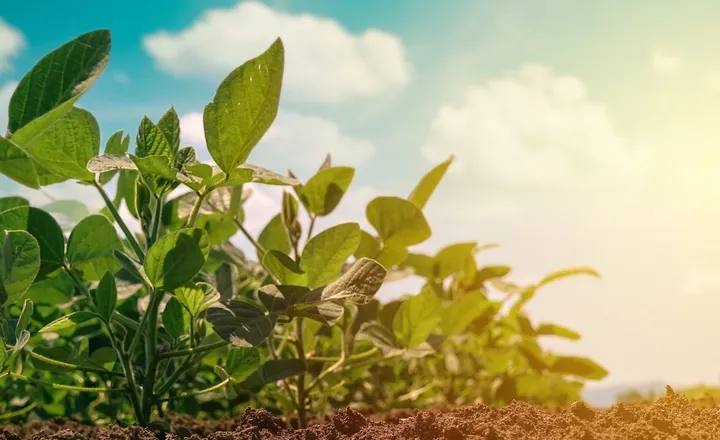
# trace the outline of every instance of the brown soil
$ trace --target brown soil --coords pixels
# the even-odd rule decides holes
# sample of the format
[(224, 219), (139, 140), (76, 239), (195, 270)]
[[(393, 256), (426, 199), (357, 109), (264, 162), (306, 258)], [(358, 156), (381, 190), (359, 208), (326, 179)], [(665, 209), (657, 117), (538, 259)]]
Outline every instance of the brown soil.
[[(618, 404), (608, 410), (596, 411), (579, 402), (573, 405), (570, 410), (551, 410), (518, 401), (500, 409), (481, 405), (434, 411), (396, 411), (386, 414), (383, 421), (373, 414), (365, 414), (349, 409), (339, 410), (325, 422), (318, 421), (306, 430), (291, 429), (264, 410), (248, 410), (239, 418), (223, 421), (199, 421), (184, 417), (171, 418), (172, 432), (164, 440), (266, 440), (406, 440), (599, 440), (715, 440), (720, 439), (720, 408), (715, 401), (690, 402), (686, 397), (669, 390), (668, 395), (648, 404)], [(159, 436), (144, 428), (115, 426), (96, 428), (68, 421), (54, 420), (0, 428), (0, 440), (156, 440)]]

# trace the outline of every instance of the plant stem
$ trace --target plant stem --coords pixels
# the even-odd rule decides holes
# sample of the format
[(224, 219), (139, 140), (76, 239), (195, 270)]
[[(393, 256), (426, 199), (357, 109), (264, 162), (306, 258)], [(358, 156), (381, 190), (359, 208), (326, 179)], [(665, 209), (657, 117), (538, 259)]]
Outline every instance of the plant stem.
[(226, 173), (220, 181), (201, 192), (196, 192), (197, 198), (187, 222), (186, 227), (194, 227), (202, 204), (204, 200), (212, 191), (225, 184), (229, 180), (229, 175)]
[(305, 244), (306, 246), (308, 241), (309, 242), (312, 237), (312, 232), (313, 232), (317, 216), (310, 214), (310, 221), (306, 240)]
[[(359, 361), (371, 357), (380, 351), (377, 347), (372, 348), (363, 352), (353, 355), (346, 358), (346, 362)], [(333, 362), (342, 358), (340, 357), (312, 357), (307, 360), (309, 362)]]
[(54, 389), (63, 390), (83, 392), (112, 392), (114, 391), (116, 392), (125, 391), (121, 389), (113, 389), (105, 387), (97, 387), (99, 388), (76, 386), (52, 383), (43, 381), (25, 376), (15, 373), (10, 372), (10, 377), (19, 380), (40, 385)]
[[(304, 372), (297, 377), (297, 392), (298, 416), (300, 428), (303, 429), (307, 427), (306, 407), (305, 406), (306, 397), (305, 382), (305, 372)], [(298, 317), (295, 322), (296, 342), (296, 346), (298, 353), (298, 358), (305, 362), (304, 342), (303, 333), (304, 328), (303, 323), (303, 317)]]
[(102, 186), (97, 181), (93, 181), (93, 185), (100, 193), (108, 209), (115, 220), (116, 221), (126, 237), (136, 256), (140, 262), (144, 262), (144, 252), (138, 243), (134, 236), (125, 223), (109, 197)]
[(169, 359), (174, 357), (178, 357), (199, 354), (217, 349), (228, 345), (228, 342), (223, 340), (212, 343), (192, 348), (170, 352), (162, 353), (158, 355), (158, 360)]
[(100, 368), (88, 367), (67, 363), (46, 357), (36, 353), (27, 348), (23, 351), (25, 351), (29, 356), (42, 362), (64, 368), (72, 369), (80, 371), (95, 373), (100, 374), (105, 374), (109, 376), (122, 377), (125, 376), (121, 373)]
[(148, 240), (147, 247), (149, 248), (157, 241), (159, 234), (162, 217), (163, 204), (164, 202), (162, 197), (157, 197), (156, 199), (155, 210), (153, 216), (153, 222), (152, 226)]
[(157, 352), (158, 339), (157, 334), (159, 306), (164, 296), (164, 291), (160, 290), (155, 290), (152, 295), (146, 314), (147, 318), (146, 351), (146, 368), (143, 386), (142, 399), (141, 403), (143, 416), (146, 420), (150, 420), (152, 415), (152, 408), (154, 404), (154, 397), (156, 376), (158, 363)]
[(0, 419), (11, 419), (15, 417), (23, 415), (27, 413), (39, 405), (38, 401), (34, 401), (26, 406), (18, 410), (11, 412), (7, 412), (0, 415)]
[(171, 400), (178, 399), (200, 395), (208, 393), (222, 388), (230, 382), (230, 379), (228, 378), (217, 384), (207, 388), (193, 392), (183, 394), (167, 398), (159, 399), (160, 402), (163, 402)]

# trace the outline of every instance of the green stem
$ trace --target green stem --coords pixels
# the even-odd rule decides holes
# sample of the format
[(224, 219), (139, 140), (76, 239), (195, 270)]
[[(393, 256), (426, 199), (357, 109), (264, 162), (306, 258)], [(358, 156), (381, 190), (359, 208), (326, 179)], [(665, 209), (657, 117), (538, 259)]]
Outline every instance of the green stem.
[(176, 396), (160, 399), (159, 401), (163, 402), (171, 400), (184, 398), (196, 396), (208, 393), (222, 388), (230, 382), (230, 379), (228, 378), (217, 384), (207, 388), (200, 390), (194, 392), (186, 393)]
[(203, 345), (193, 348), (162, 353), (158, 355), (158, 359), (162, 360), (177, 357), (199, 354), (217, 349), (228, 345), (228, 342), (222, 340), (209, 344)]
[(63, 362), (43, 356), (32, 351), (28, 347), (24, 351), (31, 357), (40, 361), (47, 364), (54, 365), (59, 367), (100, 374), (105, 374), (110, 376), (121, 377), (125, 376), (121, 373), (100, 368), (82, 366)]
[(158, 339), (157, 337), (159, 306), (164, 296), (164, 291), (153, 291), (150, 303), (146, 312), (147, 319), (146, 352), (146, 368), (142, 394), (142, 400), (141, 404), (143, 417), (147, 420), (151, 419), (154, 402), (155, 384), (158, 364), (157, 351)]
[(195, 224), (202, 204), (204, 200), (212, 191), (225, 184), (229, 180), (229, 175), (226, 173), (220, 181), (213, 185), (212, 185), (205, 190), (197, 193), (197, 199), (193, 207), (190, 215), (187, 222), (186, 227), (193, 227)]
[(162, 218), (163, 202), (163, 197), (157, 197), (156, 199), (155, 210), (153, 216), (153, 222), (148, 241), (147, 247), (150, 248), (157, 240), (159, 235), (161, 222)]
[(312, 232), (313, 232), (317, 216), (310, 214), (310, 222), (309, 226), (305, 245), (307, 245), (307, 241), (308, 243), (312, 237)]
[[(241, 232), (250, 242), (260, 255), (264, 255), (266, 251), (262, 245), (254, 239), (247, 229), (244, 227), (243, 223), (239, 221), (235, 218), (233, 218), (234, 222), (237, 226)], [(262, 265), (262, 262), (259, 263)]]
[(8, 412), (0, 414), (0, 419), (10, 419), (26, 414), (35, 408), (40, 404), (36, 401), (33, 402), (26, 406), (18, 410), (12, 412)]
[[(123, 315), (119, 312), (115, 311), (113, 315), (113, 320), (114, 320), (133, 331), (138, 332), (141, 327), (140, 323), (134, 320)], [(172, 342), (172, 339), (167, 335), (159, 332), (158, 337), (165, 342)]]
[[(350, 356), (346, 358), (346, 362), (350, 362), (362, 360), (369, 358), (381, 351), (376, 347), (369, 350)], [(307, 360), (309, 362), (333, 362), (337, 361), (341, 359), (341, 357), (312, 357)]]
[(122, 389), (113, 389), (105, 387), (96, 387), (98, 388), (67, 385), (52, 383), (47, 382), (25, 376), (15, 373), (10, 372), (10, 377), (19, 380), (55, 389), (72, 391), (85, 392), (118, 392), (125, 391)]
[(115, 220), (116, 221), (126, 237), (139, 261), (144, 261), (144, 253), (134, 236), (125, 223), (111, 200), (101, 185), (96, 180), (92, 183), (101, 195), (108, 209)]
[[(305, 378), (305, 374), (304, 372), (297, 377), (297, 389), (298, 419), (301, 430), (307, 427), (307, 422), (305, 400), (306, 402)], [(298, 352), (298, 358), (304, 362), (306, 361), (305, 356), (303, 336), (303, 318), (300, 317), (295, 320), (296, 344), (296, 348)]]

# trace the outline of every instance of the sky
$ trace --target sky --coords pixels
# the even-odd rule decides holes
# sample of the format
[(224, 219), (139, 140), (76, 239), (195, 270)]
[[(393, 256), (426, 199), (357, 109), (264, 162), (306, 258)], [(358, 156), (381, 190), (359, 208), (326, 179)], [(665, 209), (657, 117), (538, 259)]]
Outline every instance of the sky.
[[(669, 0), (579, 2), (570, 0), (504, 1), (367, 0), (363, 2), (328, 0), (235, 1), (197, 0), (101, 2), (25, 0), (0, 6), (0, 108), (5, 108), (18, 79), (45, 53), (82, 33), (102, 27), (112, 30), (113, 48), (107, 71), (78, 104), (97, 115), (104, 139), (118, 129), (133, 133), (144, 114), (156, 120), (173, 104), (181, 116), (183, 143), (197, 147), (207, 160), (200, 114), (225, 74), (263, 51), (280, 35), (286, 47), (286, 64), (280, 113), (274, 125), (253, 152), (249, 162), (282, 172), (289, 168), (306, 180), (330, 151), (336, 164), (358, 167), (353, 185), (337, 211), (320, 226), (355, 220), (365, 227), (364, 206), (376, 195), (406, 196), (424, 173), (452, 154), (457, 159), (425, 210), (434, 236), (415, 250), (431, 253), (453, 242), (499, 243), (501, 247), (478, 254), (479, 264), (511, 264), (511, 281), (530, 284), (555, 269), (586, 264), (599, 270), (602, 279), (577, 278), (544, 287), (528, 308), (533, 322), (558, 322), (584, 335), (580, 342), (547, 341), (546, 345), (556, 351), (590, 356), (610, 370), (607, 384), (663, 380), (673, 384), (718, 383), (720, 373), (720, 217), (720, 59), (712, 42), (720, 39), (720, 5), (710, 0), (683, 4)], [(47, 188), (45, 194), (22, 188), (0, 175), (0, 193), (26, 196), (39, 206), (53, 198), (80, 200), (97, 210), (103, 202), (87, 188), (68, 183)], [(248, 204), (248, 227), (256, 233), (278, 210), (278, 188), (257, 187)], [(385, 287), (380, 296), (385, 299), (417, 289), (416, 279)], [(0, 112), (0, 126), (7, 125), (6, 112)]]

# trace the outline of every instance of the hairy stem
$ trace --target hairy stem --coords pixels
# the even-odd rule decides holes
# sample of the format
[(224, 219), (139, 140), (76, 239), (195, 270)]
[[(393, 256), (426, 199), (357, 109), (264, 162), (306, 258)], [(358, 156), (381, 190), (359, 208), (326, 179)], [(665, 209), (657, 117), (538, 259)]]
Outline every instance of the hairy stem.
[(158, 338), (157, 338), (159, 306), (164, 296), (164, 292), (161, 289), (153, 292), (146, 314), (147, 318), (147, 328), (145, 344), (146, 356), (146, 368), (143, 386), (142, 397), (142, 410), (143, 416), (146, 420), (150, 420), (154, 403), (155, 385), (158, 363), (157, 352)]
[(92, 183), (101, 195), (108, 209), (115, 220), (116, 221), (126, 237), (136, 256), (140, 262), (143, 262), (145, 257), (144, 252), (138, 243), (136, 239), (123, 220), (103, 187), (96, 181)]
[[(298, 419), (300, 427), (302, 429), (307, 428), (307, 423), (306, 408), (305, 404), (306, 400), (305, 379), (305, 374), (304, 372), (297, 377), (297, 391)], [(304, 328), (303, 323), (303, 318), (296, 318), (295, 325), (295, 329), (297, 341), (296, 342), (296, 348), (298, 352), (298, 357), (305, 363), (305, 357), (303, 332)]]
[(11, 372), (10, 377), (14, 379), (19, 380), (54, 389), (63, 390), (94, 393), (107, 392), (118, 392), (125, 391), (122, 389), (115, 389), (104, 387), (88, 387), (78, 386), (59, 384), (47, 382)]
[(153, 222), (148, 240), (147, 246), (148, 248), (158, 240), (162, 218), (162, 214), (163, 206), (164, 202), (162, 197), (158, 197), (156, 200), (155, 209), (153, 216)]

